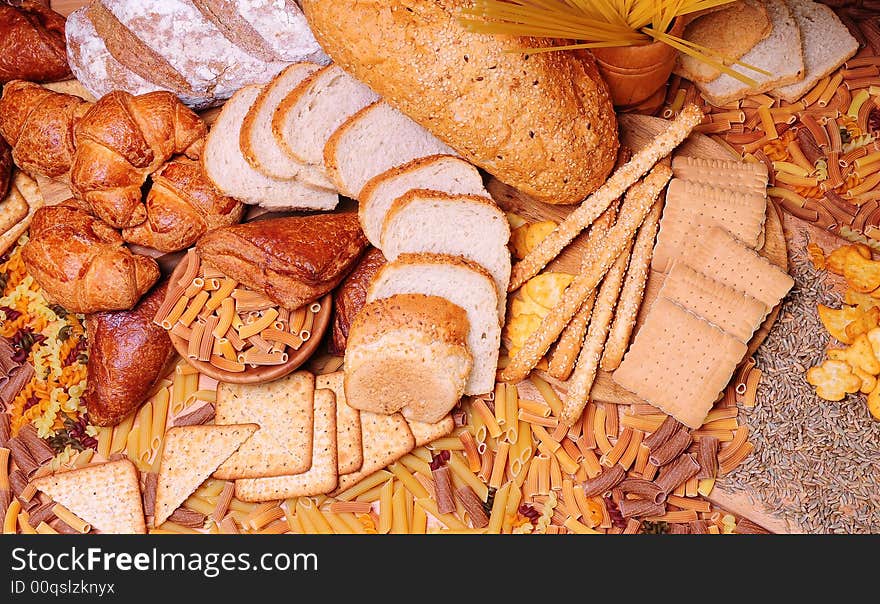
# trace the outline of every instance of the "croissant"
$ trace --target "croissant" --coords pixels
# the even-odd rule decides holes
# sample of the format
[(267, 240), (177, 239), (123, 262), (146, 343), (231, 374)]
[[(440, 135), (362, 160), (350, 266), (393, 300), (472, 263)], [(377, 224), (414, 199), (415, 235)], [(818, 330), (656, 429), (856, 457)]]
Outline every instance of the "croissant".
[(88, 110), (90, 104), (78, 97), (49, 90), (30, 82), (14, 81), (5, 85), (0, 102), (0, 133), (13, 148), (13, 159), (19, 167), (30, 174), (58, 178), (64, 176), (70, 169), (75, 152), (73, 123)]
[(65, 17), (47, 7), (33, 1), (22, 1), (17, 8), (0, 2), (0, 84), (16, 79), (36, 81), (55, 81), (68, 79), (72, 76), (67, 60), (65, 37)]
[(202, 139), (207, 131), (204, 122), (171, 92), (159, 91), (137, 96), (121, 91), (114, 91), (104, 96), (88, 110), (76, 124), (74, 130), (74, 140), (76, 151), (71, 169), (71, 183), (75, 196), (86, 201), (96, 215), (110, 225), (119, 228), (136, 226), (146, 220), (147, 213), (142, 201), (142, 187), (148, 176), (175, 154), (192, 152), (191, 147)]
[(175, 158), (165, 164), (152, 175), (152, 185), (145, 202), (147, 219), (139, 225), (123, 229), (122, 236), (125, 241), (153, 248), (165, 252), (173, 252), (191, 247), (206, 231), (240, 222), (244, 211), (244, 205), (232, 198), (223, 195), (206, 179), (199, 163), (185, 158)]
[(151, 258), (132, 254), (125, 246), (119, 232), (90, 214), (81, 202), (72, 199), (55, 206), (43, 207), (36, 212), (30, 225), (30, 239), (23, 248), (22, 257), (27, 271), (51, 297), (69, 311), (83, 313), (131, 309), (160, 277), (159, 265)]

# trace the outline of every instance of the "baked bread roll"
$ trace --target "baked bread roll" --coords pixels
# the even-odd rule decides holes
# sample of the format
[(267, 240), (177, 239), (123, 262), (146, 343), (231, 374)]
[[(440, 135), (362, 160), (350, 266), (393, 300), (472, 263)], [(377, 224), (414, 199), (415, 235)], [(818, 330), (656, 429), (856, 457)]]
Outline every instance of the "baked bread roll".
[(284, 308), (295, 309), (316, 300), (336, 287), (354, 265), (368, 245), (358, 223), (356, 214), (344, 213), (268, 219), (221, 228), (209, 232), (198, 241), (195, 249), (203, 261), (250, 288), (263, 293)]
[(57, 205), (40, 208), (34, 215), (30, 228), (30, 239), (22, 251), (22, 258), (29, 273), (55, 301), (71, 312), (84, 313), (131, 309), (159, 278), (160, 274), (156, 261), (151, 258), (132, 254), (125, 246), (118, 232), (90, 214), (81, 203), (72, 199)]
[(331, 354), (340, 354), (345, 351), (347, 340), (351, 325), (354, 319), (366, 303), (367, 291), (370, 283), (375, 275), (386, 262), (383, 252), (376, 248), (372, 248), (366, 252), (352, 272), (348, 275), (334, 293), (334, 312), (332, 338), (329, 346)]
[(91, 423), (101, 426), (114, 426), (140, 406), (157, 381), (167, 373), (166, 368), (175, 355), (174, 348), (166, 330), (153, 323), (154, 316), (164, 299), (167, 287), (167, 281), (155, 288), (132, 310), (96, 313), (88, 316), (85, 323), (88, 341), (87, 387), (83, 395)]
[(25, 0), (13, 6), (0, 2), (0, 84), (16, 79), (44, 82), (64, 80), (71, 77), (71, 72), (68, 66), (65, 45), (65, 20), (62, 15), (39, 3)]
[(136, 226), (123, 229), (122, 236), (125, 241), (156, 249), (163, 252), (172, 252), (189, 248), (207, 231), (240, 222), (245, 206), (232, 198), (223, 195), (207, 180), (198, 162), (180, 157), (167, 162), (151, 176), (152, 185), (145, 202), (147, 220)]
[(589, 53), (553, 52), (526, 55), (510, 51), (541, 44), (537, 40), (478, 34), (466, 31), (459, 21), (461, 8), (471, 5), (470, 0), (302, 0), (303, 9), (317, 39), (335, 63), (371, 87), (384, 100), (415, 120), (467, 159), (510, 185), (548, 203), (569, 204), (580, 202), (603, 183), (613, 167), (618, 147), (617, 123), (608, 91)]
[(473, 361), (466, 344), (469, 328), (467, 315), (463, 309), (440, 297), (415, 294), (400, 294), (366, 304), (353, 322), (345, 356), (345, 390), (347, 403), (355, 409), (385, 414), (401, 411), (408, 420), (432, 423), (440, 421), (458, 402), (463, 394)]

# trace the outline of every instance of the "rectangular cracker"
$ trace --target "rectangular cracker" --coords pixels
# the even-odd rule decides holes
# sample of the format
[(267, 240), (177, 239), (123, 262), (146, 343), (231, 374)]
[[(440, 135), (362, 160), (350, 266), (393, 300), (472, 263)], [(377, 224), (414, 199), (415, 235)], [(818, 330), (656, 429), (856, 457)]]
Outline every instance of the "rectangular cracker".
[(313, 403), (315, 384), (314, 376), (310, 372), (298, 371), (276, 381), (259, 384), (234, 384), (222, 383), (218, 386), (215, 423), (219, 425), (230, 424), (255, 423), (261, 428), (240, 450), (221, 465), (213, 476), (220, 479), (254, 478), (302, 473), (308, 470), (312, 462), (311, 458), (313, 427)]
[(363, 455), (360, 412), (347, 404), (344, 388), (344, 371), (339, 371), (334, 373), (316, 376), (316, 389), (325, 388), (333, 391), (336, 398), (336, 419), (338, 462), (338, 471), (340, 475), (354, 472), (361, 468), (363, 461)]
[(793, 279), (786, 273), (752, 250), (744, 246), (722, 228), (714, 227), (706, 232), (696, 249), (683, 260), (696, 270), (722, 283), (749, 295), (766, 305), (768, 309), (773, 309), (785, 296), (794, 285)]
[(29, 206), (23, 195), (19, 191), (16, 187), (10, 187), (9, 194), (0, 203), (0, 234), (8, 232), (11, 229), (28, 215)]
[(673, 177), (684, 180), (698, 182), (725, 188), (732, 188), (755, 189), (761, 192), (765, 192), (768, 182), (768, 171), (765, 164), (758, 162), (746, 162), (733, 159), (729, 160), (691, 157), (677, 154), (672, 161)]
[(746, 294), (712, 279), (681, 262), (676, 262), (668, 274), (658, 295), (677, 304), (687, 310), (708, 321), (726, 333), (735, 337), (744, 343), (748, 342), (769, 311), (765, 304)]
[(613, 374), (614, 381), (694, 430), (699, 427), (721, 392), (730, 381), (737, 365), (746, 354), (747, 348), (745, 344), (667, 299), (658, 298), (650, 310), (646, 320), (620, 366)]
[(314, 430), (312, 442), (312, 463), (309, 470), (301, 474), (251, 479), (235, 480), (235, 495), (238, 499), (249, 502), (271, 501), (294, 497), (318, 495), (330, 492), (337, 486), (338, 477), (336, 409), (336, 397), (331, 389), (316, 389), (314, 395)]
[(363, 446), (363, 464), (360, 470), (356, 472), (339, 476), (338, 493), (373, 473), (384, 468), (415, 448), (415, 439), (404, 417), (399, 413), (388, 415), (377, 414), (372, 412), (360, 411)]
[(428, 423), (406, 420), (415, 440), (415, 447), (419, 447), (450, 434), (454, 428), (454, 421), (450, 413), (437, 423)]
[(13, 226), (0, 235), (0, 254), (4, 254), (17, 243), (19, 239), (27, 230), (35, 212), (45, 205), (45, 200), (35, 180), (23, 172), (17, 171), (14, 176), (10, 194), (15, 191), (18, 196), (24, 200), (28, 207), (27, 215)]

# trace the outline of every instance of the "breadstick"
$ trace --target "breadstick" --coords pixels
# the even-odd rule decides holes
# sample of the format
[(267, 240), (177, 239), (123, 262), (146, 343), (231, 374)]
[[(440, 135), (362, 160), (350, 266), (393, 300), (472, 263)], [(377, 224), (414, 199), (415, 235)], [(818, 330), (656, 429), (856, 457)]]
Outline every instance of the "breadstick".
[(696, 125), (702, 121), (703, 113), (696, 105), (691, 104), (685, 107), (663, 132), (656, 136), (651, 143), (633, 155), (632, 159), (613, 173), (606, 182), (576, 209), (548, 236), (521, 261), (513, 267), (509, 291), (514, 291), (521, 287), (526, 281), (537, 274), (551, 261), (584, 229), (595, 221), (607, 207), (629, 187), (645, 174), (662, 158), (670, 154), (680, 143), (684, 141)]
[(542, 321), (540, 326), (529, 338), (502, 373), (502, 380), (515, 383), (524, 379), (537, 364), (573, 317), (583, 303), (595, 289), (620, 254), (627, 246), (653, 205), (660, 192), (671, 177), (672, 172), (668, 165), (658, 164), (642, 181), (632, 186), (626, 194), (620, 216), (599, 249), (582, 263), (584, 270), (577, 275), (572, 283), (564, 292), (562, 300)]
[(632, 243), (630, 242), (617, 258), (607, 273), (599, 290), (585, 341), (568, 387), (568, 391), (560, 418), (563, 423), (570, 426), (576, 422), (585, 407), (596, 376), (602, 352), (607, 338), (629, 259)]
[(606, 342), (601, 364), (602, 370), (611, 371), (618, 367), (627, 349), (643, 299), (653, 253), (655, 238), (657, 233), (663, 205), (658, 199), (647, 218), (640, 228), (634, 244), (632, 253), (624, 282), (618, 302), (613, 323)]

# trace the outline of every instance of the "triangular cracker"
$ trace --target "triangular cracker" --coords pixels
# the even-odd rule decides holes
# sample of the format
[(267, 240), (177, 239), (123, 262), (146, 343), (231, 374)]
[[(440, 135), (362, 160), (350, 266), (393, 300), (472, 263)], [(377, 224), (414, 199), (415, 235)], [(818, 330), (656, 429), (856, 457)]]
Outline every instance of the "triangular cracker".
[(454, 421), (450, 413), (437, 423), (428, 423), (406, 420), (415, 440), (415, 447), (420, 447), (445, 436), (452, 432), (454, 428)]
[(238, 499), (250, 502), (277, 500), (303, 496), (311, 496), (330, 492), (336, 487), (338, 478), (337, 457), (335, 395), (331, 389), (316, 389), (314, 397), (314, 431), (311, 468), (306, 472), (294, 475), (235, 480), (235, 494)]
[(225, 461), (241, 447), (260, 427), (255, 424), (242, 424), (238, 425), (205, 425), (178, 427), (171, 428), (166, 433), (156, 493), (154, 526), (159, 526)]
[(344, 386), (344, 371), (339, 371), (329, 374), (316, 376), (316, 388), (326, 388), (332, 390), (336, 397), (336, 419), (338, 462), (338, 474), (345, 474), (355, 472), (363, 465), (363, 452), (361, 426), (359, 411), (348, 405), (345, 397)]
[(230, 424), (254, 423), (261, 427), (259, 432), (215, 472), (215, 477), (221, 479), (255, 478), (303, 473), (312, 465), (313, 403), (315, 380), (310, 372), (298, 371), (276, 381), (259, 384), (235, 384), (221, 383), (218, 388), (215, 423), (219, 425)]
[(399, 413), (388, 415), (377, 414), (372, 412), (360, 411), (364, 460), (361, 469), (357, 472), (339, 476), (339, 486), (336, 492), (340, 492), (378, 470), (384, 468), (415, 448), (415, 439), (404, 417)]
[(111, 534), (142, 534), (146, 532), (138, 472), (133, 463), (128, 458), (117, 461), (87, 466), (83, 468), (40, 478), (34, 481), (35, 487), (101, 532)]

